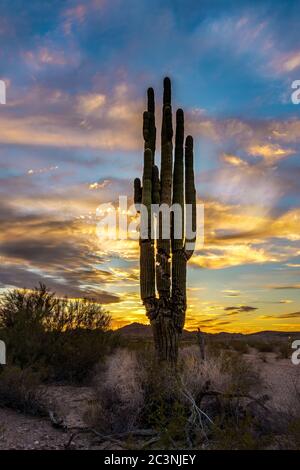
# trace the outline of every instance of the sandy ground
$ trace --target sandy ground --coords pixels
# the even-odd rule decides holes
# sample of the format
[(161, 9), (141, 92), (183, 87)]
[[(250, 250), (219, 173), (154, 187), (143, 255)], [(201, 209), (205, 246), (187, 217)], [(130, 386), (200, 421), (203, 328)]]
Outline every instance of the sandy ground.
[[(58, 429), (53, 426), (50, 419), (30, 417), (9, 409), (0, 409), (0, 449), (64, 449), (72, 434), (86, 427), (84, 417), (87, 407), (94, 401), (93, 389), (86, 387), (80, 387), (61, 386), (47, 388), (49, 409), (54, 410), (63, 421), (63, 427)], [(256, 365), (260, 372), (264, 382), (264, 388), (263, 393), (267, 393), (271, 398), (269, 405), (276, 407), (276, 409), (284, 411), (294, 406), (297, 387), (300, 392), (300, 366), (293, 365), (289, 359), (277, 360), (274, 353), (267, 353), (262, 356), (256, 353), (244, 355)], [(83, 433), (77, 435), (71, 444), (70, 448), (79, 449), (89, 448), (89, 437)], [(115, 447), (111, 442), (104, 442), (101, 447), (111, 449)]]
[[(51, 411), (54, 417), (59, 423), (59, 427), (55, 427), (52, 423), (50, 418), (31, 417), (6, 408), (0, 408), (0, 449), (64, 449), (73, 434), (87, 427), (84, 419), (84, 415), (89, 405), (94, 399), (93, 389), (86, 387), (58, 386), (52, 386), (47, 388), (44, 399), (47, 404), (47, 409)], [(80, 433), (71, 441), (70, 448), (79, 449), (88, 448), (88, 436)]]
[[(277, 409), (283, 411), (288, 410), (291, 406), (293, 407), (296, 400), (297, 393), (300, 394), (300, 366), (295, 366), (290, 359), (284, 359), (278, 360), (275, 353), (266, 353), (262, 355), (256, 353), (245, 355), (247, 357), (253, 362), (260, 372), (264, 385), (264, 393), (268, 394), (271, 398), (268, 404)], [(261, 360), (263, 356), (265, 360)]]
[(52, 426), (51, 422), (44, 419), (31, 417), (24, 415), (8, 409), (0, 409), (0, 450), (9, 449), (60, 449), (64, 449), (64, 443), (67, 442), (68, 436), (66, 432), (56, 429)]

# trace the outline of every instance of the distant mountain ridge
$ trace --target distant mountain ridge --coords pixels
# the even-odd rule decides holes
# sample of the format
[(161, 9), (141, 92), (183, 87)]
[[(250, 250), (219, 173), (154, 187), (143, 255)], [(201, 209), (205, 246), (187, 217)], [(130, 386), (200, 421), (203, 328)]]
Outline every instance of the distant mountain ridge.
[[(136, 322), (132, 323), (124, 326), (116, 330), (115, 331), (122, 335), (126, 336), (150, 338), (152, 337), (152, 333), (151, 326)], [(189, 337), (194, 334), (195, 334), (195, 331), (192, 332), (185, 330), (183, 332), (183, 337)]]
[[(240, 333), (230, 333), (226, 332), (214, 333), (205, 333), (205, 335), (216, 338), (221, 340), (232, 339), (245, 339), (245, 338), (269, 340), (274, 339), (278, 340), (287, 337), (296, 337), (300, 339), (300, 332), (285, 332), (277, 331), (267, 330), (258, 332), (246, 334)], [(148, 338), (152, 337), (152, 331), (150, 325), (146, 325), (138, 322), (134, 322), (124, 326), (116, 330), (114, 330), (123, 336), (140, 337)], [(196, 330), (192, 331), (184, 330), (183, 333), (183, 338), (189, 339), (198, 332)]]

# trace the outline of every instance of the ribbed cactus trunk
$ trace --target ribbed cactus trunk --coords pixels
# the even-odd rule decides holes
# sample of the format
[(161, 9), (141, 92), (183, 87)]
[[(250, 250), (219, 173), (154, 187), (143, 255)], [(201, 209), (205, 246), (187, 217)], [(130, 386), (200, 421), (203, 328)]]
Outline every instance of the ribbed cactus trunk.
[[(152, 327), (156, 352), (159, 360), (176, 363), (178, 355), (178, 341), (184, 327), (186, 310), (186, 271), (187, 263), (193, 253), (195, 242), (195, 236), (184, 232), (184, 218), (186, 203), (192, 209), (189, 213), (192, 219), (192, 230), (196, 232), (196, 195), (194, 179), (193, 158), (193, 140), (191, 136), (186, 137), (184, 150), (184, 115), (182, 110), (178, 109), (176, 115), (176, 127), (174, 161), (173, 170), (173, 138), (171, 96), (171, 83), (169, 78), (165, 78), (164, 85), (161, 139), (161, 167), (160, 174), (155, 162), (156, 137), (154, 92), (152, 88), (148, 88), (148, 107), (143, 116), (144, 156), (143, 180), (136, 179), (134, 183), (134, 200), (137, 205), (142, 203), (141, 212), (140, 261), (140, 287), (142, 300)], [(172, 220), (167, 220), (162, 216), (162, 212), (158, 212), (159, 222), (159, 232), (156, 242), (153, 236), (152, 228), (154, 221), (151, 209), (154, 205), (164, 205), (170, 207), (175, 204), (180, 206), (182, 215), (180, 236), (175, 237), (175, 226), (177, 221), (169, 215)], [(166, 238), (163, 232), (164, 224), (170, 224), (171, 228), (170, 236)], [(147, 227), (146, 233), (141, 228)]]

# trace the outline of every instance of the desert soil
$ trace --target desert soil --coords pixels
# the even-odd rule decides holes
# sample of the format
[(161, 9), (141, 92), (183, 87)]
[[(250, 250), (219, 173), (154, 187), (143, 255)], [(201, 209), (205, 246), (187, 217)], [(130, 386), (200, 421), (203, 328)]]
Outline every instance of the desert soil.
[[(76, 434), (71, 443), (70, 448), (77, 449), (98, 448), (115, 449), (119, 448), (116, 444), (108, 441), (98, 445), (91, 445), (91, 436), (81, 431), (86, 428), (85, 416), (88, 407), (95, 399), (92, 388), (87, 387), (53, 386), (47, 388), (47, 401), (49, 410), (53, 411), (55, 419), (60, 423), (58, 429), (54, 426), (50, 419), (28, 416), (6, 408), (0, 408), (0, 449), (64, 449), (72, 435)], [(245, 355), (250, 361), (255, 363), (259, 369), (264, 382), (264, 388), (263, 393), (267, 393), (271, 398), (270, 404), (280, 410), (286, 410), (292, 405), (296, 395), (296, 385), (300, 386), (300, 367), (294, 366), (289, 359), (277, 360), (274, 353), (264, 354), (264, 361), (257, 353)]]
[[(286, 411), (292, 407), (296, 400), (297, 390), (300, 391), (300, 366), (295, 366), (290, 359), (284, 359), (278, 360), (275, 353), (267, 353), (263, 355), (257, 353), (244, 355), (256, 364), (255, 365), (259, 370), (264, 384), (263, 388), (263, 392), (269, 395), (270, 399), (268, 405), (282, 411)], [(265, 359), (261, 360), (263, 356)]]

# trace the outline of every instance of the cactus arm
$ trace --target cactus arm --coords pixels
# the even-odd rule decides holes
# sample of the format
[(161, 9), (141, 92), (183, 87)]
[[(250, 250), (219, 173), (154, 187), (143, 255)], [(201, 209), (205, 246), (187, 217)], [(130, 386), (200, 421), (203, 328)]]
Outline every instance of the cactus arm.
[[(160, 180), (161, 184), (160, 195), (160, 204), (164, 204), (171, 205), (172, 175), (172, 154), (173, 148), (172, 139), (173, 135), (172, 124), (171, 95), (171, 83), (169, 78), (167, 76), (164, 80), (163, 114), (162, 120), (161, 143), (161, 171)], [(159, 224), (160, 232), (157, 244), (157, 267), (156, 274), (157, 288), (160, 298), (168, 301), (170, 297), (170, 279), (171, 275), (170, 258), (170, 239), (162, 239), (161, 235), (162, 223), (162, 218), (160, 213), (159, 216)]]
[(152, 87), (147, 90), (147, 111), (144, 112), (143, 117), (143, 129), (144, 145), (144, 149), (149, 148), (152, 152), (152, 165), (154, 165), (155, 154), (156, 142), (156, 138), (155, 115), (155, 110), (154, 91)]
[(164, 94), (161, 138), (161, 203), (164, 203), (170, 205), (171, 203), (172, 175), (172, 152), (173, 148), (172, 139), (173, 135), (172, 122), (171, 95), (171, 84), (170, 80), (167, 76), (164, 80)]
[(143, 181), (142, 204), (146, 210), (141, 210), (141, 228), (140, 251), (140, 283), (141, 297), (146, 306), (146, 308), (151, 299), (155, 298), (155, 267), (154, 244), (151, 238), (151, 214), (152, 192), (152, 153), (150, 149), (146, 149), (144, 152), (144, 164)]
[[(154, 92), (153, 88), (148, 88), (147, 92), (147, 96), (148, 100), (147, 101), (149, 125), (149, 140), (147, 143), (147, 147), (151, 149), (152, 153), (152, 165), (154, 165), (155, 160), (156, 138), (155, 116), (155, 105)], [(146, 141), (145, 144), (146, 146)]]
[[(141, 218), (141, 229), (142, 233), (145, 226), (145, 222), (147, 222), (147, 232), (142, 234), (140, 241), (140, 284), (141, 298), (145, 306), (147, 315), (150, 320), (156, 316), (157, 305), (155, 283), (155, 250), (154, 241), (151, 236), (152, 221), (151, 210), (151, 206), (153, 198), (159, 190), (159, 177), (154, 165), (155, 143), (156, 139), (155, 116), (155, 111), (154, 92), (152, 88), (149, 88), (147, 94), (148, 98), (147, 103), (147, 111), (144, 112), (143, 117), (144, 156), (143, 185), (142, 189), (139, 181), (135, 180), (135, 193), (142, 203)], [(145, 208), (146, 212), (142, 209)]]
[(174, 238), (174, 225), (172, 228), (172, 292), (173, 316), (175, 325), (179, 332), (181, 332), (183, 328), (185, 320), (186, 302), (186, 265), (187, 263), (183, 247), (184, 241), (183, 231), (184, 223), (184, 170), (183, 165), (184, 123), (184, 116), (183, 112), (180, 108), (176, 114), (176, 126), (175, 149), (175, 155), (173, 181), (173, 205), (177, 205), (180, 206), (182, 215), (181, 232), (181, 238)]
[(136, 206), (138, 213), (139, 211), (138, 205), (141, 204), (142, 200), (142, 189), (141, 182), (139, 178), (136, 178), (134, 181), (134, 203)]
[(176, 228), (172, 221), (172, 252), (182, 249), (184, 241), (183, 237), (184, 217), (184, 180), (183, 157), (184, 131), (184, 114), (182, 109), (178, 109), (176, 115), (176, 125), (175, 148), (174, 170), (173, 175), (173, 198), (172, 203), (177, 205), (180, 207), (182, 215), (181, 232), (181, 237), (174, 239), (174, 229)]
[(152, 169), (152, 203), (155, 204), (159, 204), (160, 202), (160, 188), (159, 171), (157, 166), (155, 164)]
[[(191, 219), (190, 224), (193, 232), (196, 233), (196, 197), (195, 180), (194, 173), (193, 140), (192, 136), (187, 136), (185, 146), (185, 194), (186, 204), (191, 207)], [(196, 240), (196, 235), (192, 237), (186, 234), (185, 245), (185, 249), (186, 259), (189, 260), (193, 254), (195, 246)]]

